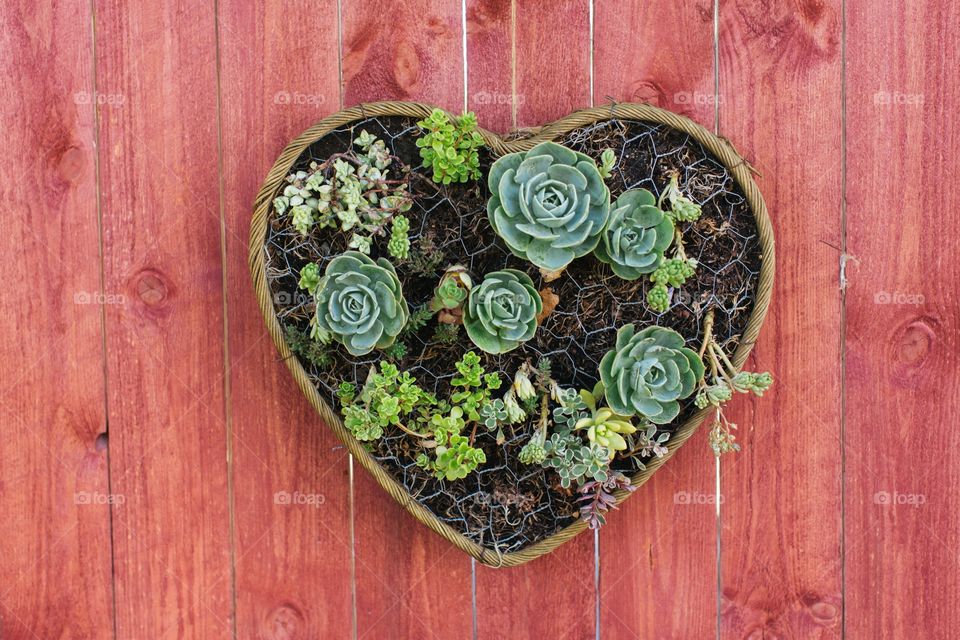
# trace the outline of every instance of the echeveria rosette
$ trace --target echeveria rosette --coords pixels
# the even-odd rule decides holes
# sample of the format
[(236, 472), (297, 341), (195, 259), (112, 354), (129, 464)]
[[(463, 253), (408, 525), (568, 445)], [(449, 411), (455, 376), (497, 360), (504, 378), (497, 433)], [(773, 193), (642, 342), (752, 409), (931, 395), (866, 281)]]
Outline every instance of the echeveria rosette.
[(494, 162), (489, 172), (488, 183), (492, 194), (488, 204), (488, 215), (493, 228), (514, 254), (534, 264), (546, 273), (558, 273), (574, 259), (588, 254), (596, 248), (610, 215), (610, 194), (595, 161), (590, 157), (552, 142), (544, 142), (527, 151), (508, 154)]
[(331, 260), (315, 290), (317, 326), (343, 345), (351, 355), (362, 356), (376, 348), (381, 349), (391, 346), (407, 321), (408, 309), (395, 269), (390, 262), (382, 258), (376, 261), (358, 251), (348, 251)]
[(465, 309), (464, 323), (468, 336), (476, 346), (487, 353), (500, 354), (513, 350), (521, 343), (533, 338), (537, 325), (537, 317), (543, 309), (542, 300), (530, 277), (524, 273), (513, 269), (507, 269), (487, 274), (479, 285), (471, 289)]
[(641, 415), (654, 424), (667, 424), (679, 415), (679, 401), (690, 396), (704, 373), (704, 364), (696, 352), (684, 346), (684, 339), (676, 331), (660, 327), (648, 327), (637, 333), (633, 324), (627, 324), (618, 331), (615, 348), (605, 354), (600, 363), (600, 374), (608, 407), (620, 416)]
[(627, 280), (635, 280), (654, 271), (663, 262), (664, 252), (672, 243), (674, 236), (674, 223), (656, 205), (655, 195), (645, 189), (636, 189), (623, 192), (612, 207), (609, 221), (594, 254), (601, 261), (610, 265), (615, 275)]

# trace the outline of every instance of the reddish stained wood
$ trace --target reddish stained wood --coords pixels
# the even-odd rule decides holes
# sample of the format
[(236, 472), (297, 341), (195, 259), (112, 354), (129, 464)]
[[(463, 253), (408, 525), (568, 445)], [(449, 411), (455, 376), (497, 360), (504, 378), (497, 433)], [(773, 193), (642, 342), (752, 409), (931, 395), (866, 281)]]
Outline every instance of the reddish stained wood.
[[(669, 637), (702, 638), (715, 636), (717, 607), (715, 461), (702, 432), (689, 442), (609, 520), (600, 533), (600, 615), (603, 638)], [(715, 117), (712, 3), (622, 2), (605, 1), (595, 3), (594, 72), (596, 105), (610, 100), (648, 102), (681, 113), (712, 129)], [(674, 29), (661, 29), (665, 16), (669, 16)], [(647, 34), (642, 46), (637, 46), (638, 33)]]
[(742, 426), (738, 436), (744, 451), (722, 459), (721, 558), (721, 636), (727, 638), (754, 636), (834, 638), (841, 632), (841, 560), (840, 549), (841, 407), (839, 249), (841, 245), (841, 5), (840, 1), (795, 4), (791, 2), (745, 2), (720, 6), (720, 133), (732, 140), (762, 175), (757, 182), (765, 195), (777, 236), (778, 271), (773, 303), (764, 330), (746, 368), (772, 371), (777, 383), (762, 399), (738, 398), (729, 409), (729, 417)]
[[(471, 636), (471, 566), (468, 558), (401, 509), (355, 461), (353, 482), (357, 613), (357, 629), (359, 638), (395, 638), (418, 637), (457, 638)], [(461, 15), (459, 4), (444, 1), (364, 2), (345, 0), (342, 5), (343, 69), (345, 105), (374, 100), (419, 100), (460, 113), (464, 95)]]
[(515, 0), (516, 23), (515, 36), (516, 62), (516, 93), (514, 97), (517, 107), (516, 124), (521, 127), (537, 127), (550, 123), (574, 110), (590, 106), (590, 50), (589, 0), (558, 0), (551, 2), (547, 11), (540, 0)]
[(0, 233), (0, 268), (6, 279), (0, 305), (0, 363), (0, 422), (5, 430), (0, 445), (0, 533), (0, 635), (4, 638), (112, 638), (110, 514), (106, 451), (96, 440), (105, 429), (103, 364), (96, 195), (94, 109), (89, 4), (75, 1), (50, 7), (31, 2), (6, 2), (0, 10), (0, 73), (8, 94), (0, 105), (0, 119), (5, 125), (5, 143), (10, 152), (0, 168), (0, 199), (4, 212)]
[(513, 95), (513, 56), (514, 2), (510, 0), (466, 0), (466, 11), (468, 80), (468, 109), (478, 113), (480, 126), (491, 131), (505, 133), (515, 126), (516, 118)]
[[(593, 533), (587, 532), (548, 555), (516, 568), (493, 569), (477, 563), (476, 571), (477, 634), (479, 638), (561, 638), (569, 640), (594, 637), (596, 629), (595, 547)], [(535, 126), (545, 124), (577, 108), (589, 105), (589, 33), (588, 4), (584, 2), (556, 2), (545, 12), (539, 3), (520, 1), (516, 2), (517, 92), (513, 98), (518, 108), (518, 121), (521, 126)], [(488, 60), (479, 70), (482, 79), (488, 76), (490, 68), (503, 68), (510, 55), (510, 47), (488, 48), (483, 54), (488, 57), (498, 56), (496, 60)], [(497, 105), (484, 105), (477, 113), (481, 122)], [(475, 85), (473, 64), (468, 66), (468, 86)], [(496, 11), (496, 7), (488, 3), (488, 11)], [(473, 43), (468, 42), (468, 61)]]
[(223, 385), (223, 313), (220, 220), (218, 208), (217, 79), (214, 5), (187, 11), (176, 1), (145, 3), (95, 3), (97, 88), (101, 95), (122, 97), (122, 105), (99, 105), (101, 193), (105, 294), (123, 297), (105, 308), (112, 492), (124, 497), (124, 504), (113, 509), (116, 628), (119, 637), (154, 638), (169, 637), (232, 638), (231, 565)]
[[(225, 225), (228, 320), (236, 562), (236, 618), (239, 637), (264, 639), (349, 637), (353, 618), (348, 457), (343, 447), (304, 398), (268, 336), (250, 284), (247, 251), (252, 204), (264, 178), (285, 145), (307, 127), (340, 107), (340, 89), (334, 61), (339, 55), (337, 10), (333, 2), (310, 7), (310, 20), (289, 20), (299, 3), (276, 1), (221, 0), (219, 6), (223, 165), (223, 212)], [(277, 503), (283, 493), (304, 495), (302, 504)]]
[(960, 276), (957, 242), (960, 226), (956, 213), (960, 203), (955, 160), (960, 154), (960, 133), (956, 109), (960, 96), (957, 11), (947, 3), (930, 1), (891, 5), (881, 13), (871, 3), (847, 2), (847, 251), (854, 257), (848, 265), (847, 312), (846, 517), (846, 633), (851, 638), (952, 638), (960, 626), (960, 586), (957, 551), (960, 546), (960, 462), (956, 407), (960, 404), (957, 281)]
[(464, 102), (461, 10), (460, 3), (439, 0), (342, 0), (342, 27), (343, 39), (342, 66), (345, 106), (351, 106), (363, 102), (383, 100), (413, 100), (443, 107), (458, 113), (462, 111)]

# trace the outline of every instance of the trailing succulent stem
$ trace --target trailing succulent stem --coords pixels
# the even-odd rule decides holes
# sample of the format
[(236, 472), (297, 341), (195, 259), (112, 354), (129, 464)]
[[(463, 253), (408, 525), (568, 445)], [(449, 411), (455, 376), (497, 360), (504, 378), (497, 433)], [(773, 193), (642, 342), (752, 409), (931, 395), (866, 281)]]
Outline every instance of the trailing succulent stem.
[(774, 380), (769, 372), (759, 373), (738, 371), (713, 336), (714, 311), (710, 309), (705, 316), (704, 325), (704, 337), (700, 353), (709, 365), (709, 382), (706, 374), (701, 381), (695, 399), (696, 406), (701, 409), (711, 406), (715, 409), (714, 420), (710, 423), (709, 441), (716, 455), (739, 450), (740, 447), (733, 432), (738, 427), (723, 415), (723, 405), (733, 397), (734, 393), (752, 393), (759, 397), (770, 388)]

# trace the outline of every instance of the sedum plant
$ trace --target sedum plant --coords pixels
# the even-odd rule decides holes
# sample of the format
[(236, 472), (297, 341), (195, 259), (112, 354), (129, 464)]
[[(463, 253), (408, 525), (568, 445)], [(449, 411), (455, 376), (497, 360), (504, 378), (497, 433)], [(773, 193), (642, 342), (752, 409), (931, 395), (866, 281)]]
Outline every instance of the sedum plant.
[[(361, 131), (347, 152), (335, 154), (322, 163), (310, 162), (309, 171), (298, 171), (287, 176), (288, 185), (273, 201), (275, 212), (281, 216), (289, 213), (293, 226), (303, 235), (308, 235), (313, 228), (339, 227), (343, 232), (353, 232), (349, 247), (369, 255), (374, 237), (385, 235), (387, 226), (395, 215), (411, 210), (412, 202), (407, 183), (407, 169), (387, 148), (385, 143), (366, 131)], [(394, 242), (388, 247), (394, 257), (403, 257), (393, 251), (403, 249), (403, 242)], [(400, 167), (401, 179), (393, 179), (389, 175), (395, 161)]]
[(663, 207), (664, 203), (669, 202), (671, 206), (669, 209), (664, 208), (666, 215), (676, 222), (690, 222), (699, 219), (702, 213), (702, 206), (685, 197), (679, 187), (679, 172), (673, 171), (667, 186), (661, 194), (658, 202), (658, 206)]
[[(438, 445), (436, 449), (436, 459), (430, 463), (428, 468), (432, 470), (437, 478), (451, 481), (465, 478), (481, 464), (486, 462), (486, 455), (481, 449), (471, 446), (469, 438), (459, 435), (452, 435), (446, 444)], [(423, 463), (422, 457), (417, 463)]]
[(679, 401), (690, 396), (703, 376), (705, 368), (699, 355), (685, 346), (683, 337), (674, 330), (653, 326), (636, 333), (634, 324), (627, 324), (618, 331), (615, 348), (605, 354), (600, 363), (600, 374), (605, 390), (607, 404), (615, 412), (622, 415), (640, 415), (655, 424), (667, 424), (679, 415)]
[(396, 272), (390, 262), (382, 258), (376, 262), (359, 252), (349, 251), (332, 260), (312, 291), (316, 301), (316, 314), (314, 320), (317, 337), (324, 343), (332, 339), (342, 344), (352, 356), (361, 356), (376, 348), (383, 349), (392, 346), (408, 319), (408, 310)]
[(699, 386), (695, 401), (697, 408), (704, 409), (711, 406), (715, 409), (714, 419), (710, 425), (709, 440), (711, 446), (717, 456), (741, 449), (733, 432), (738, 427), (727, 419), (723, 412), (723, 405), (733, 397), (734, 393), (752, 393), (760, 398), (773, 384), (773, 376), (768, 372), (758, 373), (746, 371), (738, 371), (713, 336), (713, 309), (707, 312), (704, 323), (704, 341), (700, 352), (710, 366), (710, 382), (705, 375)]
[(592, 158), (552, 142), (544, 142), (527, 151), (508, 154), (494, 162), (489, 172), (488, 183), (492, 194), (488, 204), (488, 215), (493, 228), (513, 253), (539, 267), (547, 280), (554, 279), (574, 259), (588, 254), (596, 248), (610, 215), (610, 194), (596, 163)]
[(415, 141), (423, 160), (422, 167), (431, 168), (433, 180), (438, 183), (447, 184), (479, 179), (480, 175), (478, 150), (483, 144), (483, 139), (477, 130), (477, 118), (471, 111), (451, 122), (449, 116), (441, 109), (434, 109), (428, 117), (418, 122), (418, 126), (426, 133)]
[(537, 325), (537, 317), (543, 309), (543, 302), (530, 277), (524, 273), (513, 269), (506, 269), (488, 274), (479, 285), (470, 290), (464, 316), (464, 325), (471, 340), (476, 346), (487, 353), (500, 354), (513, 350), (521, 343), (533, 338)]
[(646, 274), (656, 271), (664, 260), (664, 252), (673, 242), (675, 230), (673, 222), (657, 207), (654, 195), (646, 189), (633, 189), (622, 193), (612, 208), (609, 222), (594, 253), (600, 261), (610, 265), (615, 275), (627, 280), (635, 280)]

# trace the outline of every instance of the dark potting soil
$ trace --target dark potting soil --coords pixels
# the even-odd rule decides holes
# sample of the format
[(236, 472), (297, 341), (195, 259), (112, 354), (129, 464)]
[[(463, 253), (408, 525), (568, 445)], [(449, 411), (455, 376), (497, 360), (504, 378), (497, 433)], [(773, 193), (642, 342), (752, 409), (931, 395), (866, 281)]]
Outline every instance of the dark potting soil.
[[(642, 326), (655, 324), (676, 329), (694, 349), (700, 348), (702, 320), (707, 309), (714, 309), (714, 335), (728, 354), (735, 350), (752, 308), (761, 258), (756, 226), (745, 197), (726, 168), (688, 135), (663, 125), (632, 121), (606, 121), (575, 130), (557, 141), (598, 159), (603, 149), (613, 148), (619, 160), (608, 183), (613, 200), (626, 189), (645, 188), (659, 196), (673, 171), (679, 171), (681, 190), (704, 208), (700, 220), (683, 225), (684, 251), (699, 262), (695, 277), (673, 292), (671, 308), (661, 315), (648, 310), (645, 298), (649, 280), (624, 281), (590, 255), (573, 262), (559, 279), (544, 284), (536, 267), (512, 255), (493, 231), (485, 214), (488, 192), (485, 177), (492, 159), (486, 151), (480, 153), (484, 179), (464, 185), (437, 186), (419, 168), (416, 121), (399, 116), (362, 120), (332, 132), (305, 150), (293, 169), (298, 170), (349, 148), (352, 139), (364, 129), (384, 140), (395, 155), (411, 168), (411, 189), (416, 201), (410, 213), (412, 253), (425, 246), (443, 255), (429, 276), (416, 274), (410, 261), (394, 261), (412, 310), (428, 302), (443, 270), (454, 263), (466, 266), (477, 282), (488, 272), (510, 267), (528, 273), (540, 289), (548, 286), (560, 299), (554, 311), (544, 319), (533, 339), (509, 353), (496, 356), (483, 353), (482, 366), (509, 381), (522, 363), (550, 359), (553, 376), (562, 386), (591, 389), (598, 378), (599, 359), (614, 345), (617, 328), (632, 322)], [(487, 462), (463, 481), (440, 481), (413, 463), (422, 448), (418, 440), (399, 431), (387, 434), (371, 447), (371, 453), (421, 503), (473, 541), (509, 553), (543, 539), (575, 521), (578, 512), (573, 491), (561, 489), (555, 472), (520, 464), (517, 455), (534, 431), (534, 417), (506, 429), (506, 441), (498, 445), (494, 434), (479, 428), (475, 444), (485, 450)], [(329, 260), (347, 249), (348, 234), (325, 228), (303, 238), (290, 224), (289, 216), (273, 217), (266, 244), (267, 274), (281, 324), (305, 332), (314, 310), (312, 300), (297, 288), (300, 269), (309, 262), (319, 262), (322, 271)], [(477, 351), (462, 330), (456, 341), (445, 345), (434, 339), (437, 319), (404, 340), (409, 350), (396, 364), (416, 377), (422, 387), (446, 397), (454, 372), (453, 365), (467, 350)], [(321, 368), (302, 361), (321, 394), (335, 410), (340, 410), (335, 391), (341, 381), (364, 382), (369, 368), (384, 357), (379, 351), (357, 359), (338, 346), (329, 365)], [(674, 423), (661, 427), (670, 433), (695, 411), (690, 398)], [(614, 466), (629, 473), (638, 469), (643, 459), (626, 459)], [(372, 257), (387, 256), (385, 237), (374, 242)]]

